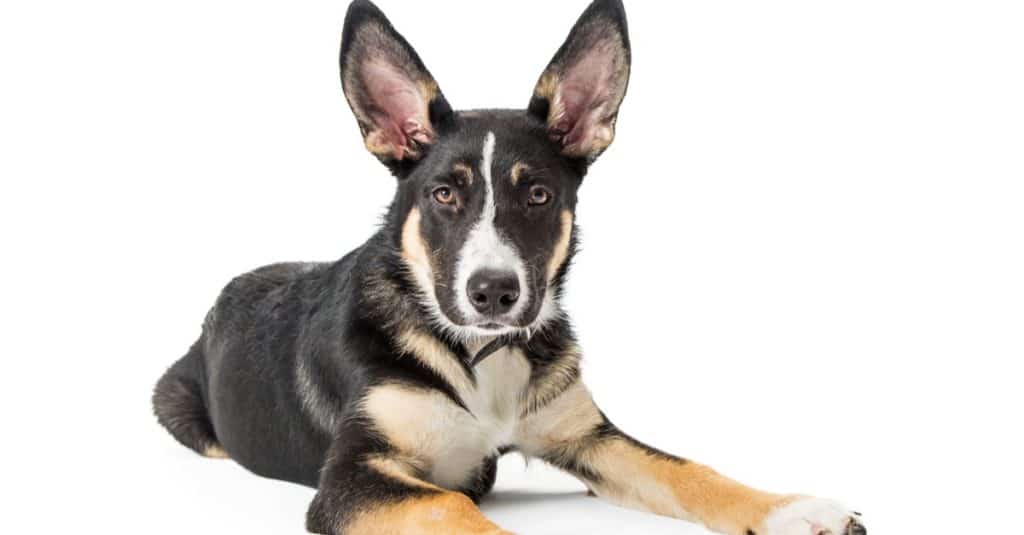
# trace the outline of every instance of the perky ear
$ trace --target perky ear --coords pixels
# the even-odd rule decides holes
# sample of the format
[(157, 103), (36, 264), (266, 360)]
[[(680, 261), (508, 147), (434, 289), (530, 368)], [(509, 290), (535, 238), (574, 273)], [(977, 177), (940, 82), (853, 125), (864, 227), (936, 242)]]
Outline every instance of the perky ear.
[(619, 108), (627, 89), (631, 61), (629, 40), (625, 12), (621, 0), (595, 0), (580, 17), (566, 40), (542, 75), (535, 89), (529, 108), (530, 112), (546, 121), (550, 138), (560, 144), (563, 154), (570, 157), (594, 160), (612, 143)]
[(436, 140), (438, 124), (451, 115), (452, 111), (436, 83), (412, 47), (394, 28), (381, 11), (369, 0), (355, 0), (349, 7), (343, 31), (340, 59), (341, 75), (345, 96), (358, 121), (367, 149), (388, 164), (418, 160), (422, 156), (425, 148)]

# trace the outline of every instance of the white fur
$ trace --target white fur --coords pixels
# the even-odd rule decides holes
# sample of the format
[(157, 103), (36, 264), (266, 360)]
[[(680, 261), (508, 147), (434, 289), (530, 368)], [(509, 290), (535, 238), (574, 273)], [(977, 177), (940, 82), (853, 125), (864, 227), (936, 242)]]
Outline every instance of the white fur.
[(823, 533), (833, 535), (844, 535), (849, 524), (854, 515), (849, 509), (835, 501), (818, 498), (802, 498), (774, 510), (765, 520), (762, 529), (757, 531), (758, 535), (818, 535)]
[[(472, 307), (465, 289), (471, 276), (481, 269), (489, 269), (514, 272), (519, 279), (520, 293), (519, 299), (512, 309), (503, 319), (508, 323), (514, 323), (531, 299), (524, 262), (514, 247), (499, 235), (494, 224), (496, 216), (495, 194), (492, 176), (493, 160), (496, 142), (493, 132), (488, 132), (483, 145), (480, 170), (485, 188), (485, 203), (479, 219), (470, 232), (460, 252), (456, 268), (455, 287), (457, 308), (469, 324), (488, 322)], [(499, 333), (469, 327), (477, 335), (493, 335)]]
[(387, 385), (374, 388), (364, 401), (364, 409), (390, 440), (401, 452), (426, 463), (427, 479), (432, 483), (447, 488), (456, 489), (466, 484), (485, 459), (497, 454), (500, 447), (517, 444), (522, 408), (532, 369), (519, 349), (501, 349), (475, 368), (476, 386), (466, 380), (453, 380), (452, 384), (470, 412), (464, 411), (439, 391), (416, 389)]
[(446, 483), (457, 481), (463, 483), (468, 472), (477, 468), (486, 457), (497, 454), (498, 448), (514, 444), (526, 389), (530, 378), (530, 366), (520, 351), (505, 349), (493, 355), (476, 367), (476, 388), (458, 393), (475, 418), (469, 425), (469, 431), (454, 428), (449, 436), (451, 447), (457, 447), (468, 453), (460, 459), (458, 455), (444, 455), (439, 458), (432, 475), (442, 487)]

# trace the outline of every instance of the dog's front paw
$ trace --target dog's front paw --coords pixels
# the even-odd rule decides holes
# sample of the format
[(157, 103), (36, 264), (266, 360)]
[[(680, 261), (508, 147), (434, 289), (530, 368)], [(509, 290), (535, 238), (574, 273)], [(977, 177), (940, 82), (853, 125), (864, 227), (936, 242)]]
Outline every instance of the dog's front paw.
[(756, 531), (756, 535), (866, 535), (867, 531), (858, 513), (853, 512), (838, 502), (817, 498), (801, 497), (783, 504), (771, 512), (764, 521), (761, 529)]

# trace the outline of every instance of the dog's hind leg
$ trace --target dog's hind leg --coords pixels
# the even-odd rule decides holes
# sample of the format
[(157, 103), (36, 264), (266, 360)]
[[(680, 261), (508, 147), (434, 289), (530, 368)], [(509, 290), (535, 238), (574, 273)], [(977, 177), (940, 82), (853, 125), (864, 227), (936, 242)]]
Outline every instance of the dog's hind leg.
[(172, 366), (157, 383), (152, 398), (153, 408), (158, 420), (170, 433), (180, 443), (202, 455), (211, 458), (227, 458), (227, 455), (217, 439), (210, 421), (202, 394), (201, 378), (203, 362), (200, 341), (193, 345), (189, 352)]

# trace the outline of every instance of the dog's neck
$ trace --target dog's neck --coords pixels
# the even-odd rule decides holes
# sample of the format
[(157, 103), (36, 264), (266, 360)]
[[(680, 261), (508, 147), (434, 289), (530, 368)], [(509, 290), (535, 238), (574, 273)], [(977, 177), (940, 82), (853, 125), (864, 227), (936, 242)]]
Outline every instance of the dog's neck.
[(483, 338), (479, 343), (467, 344), (468, 355), (472, 356), (467, 363), (471, 368), (474, 368), (490, 356), (504, 348), (515, 345), (519, 342), (520, 337), (514, 336), (496, 336)]

